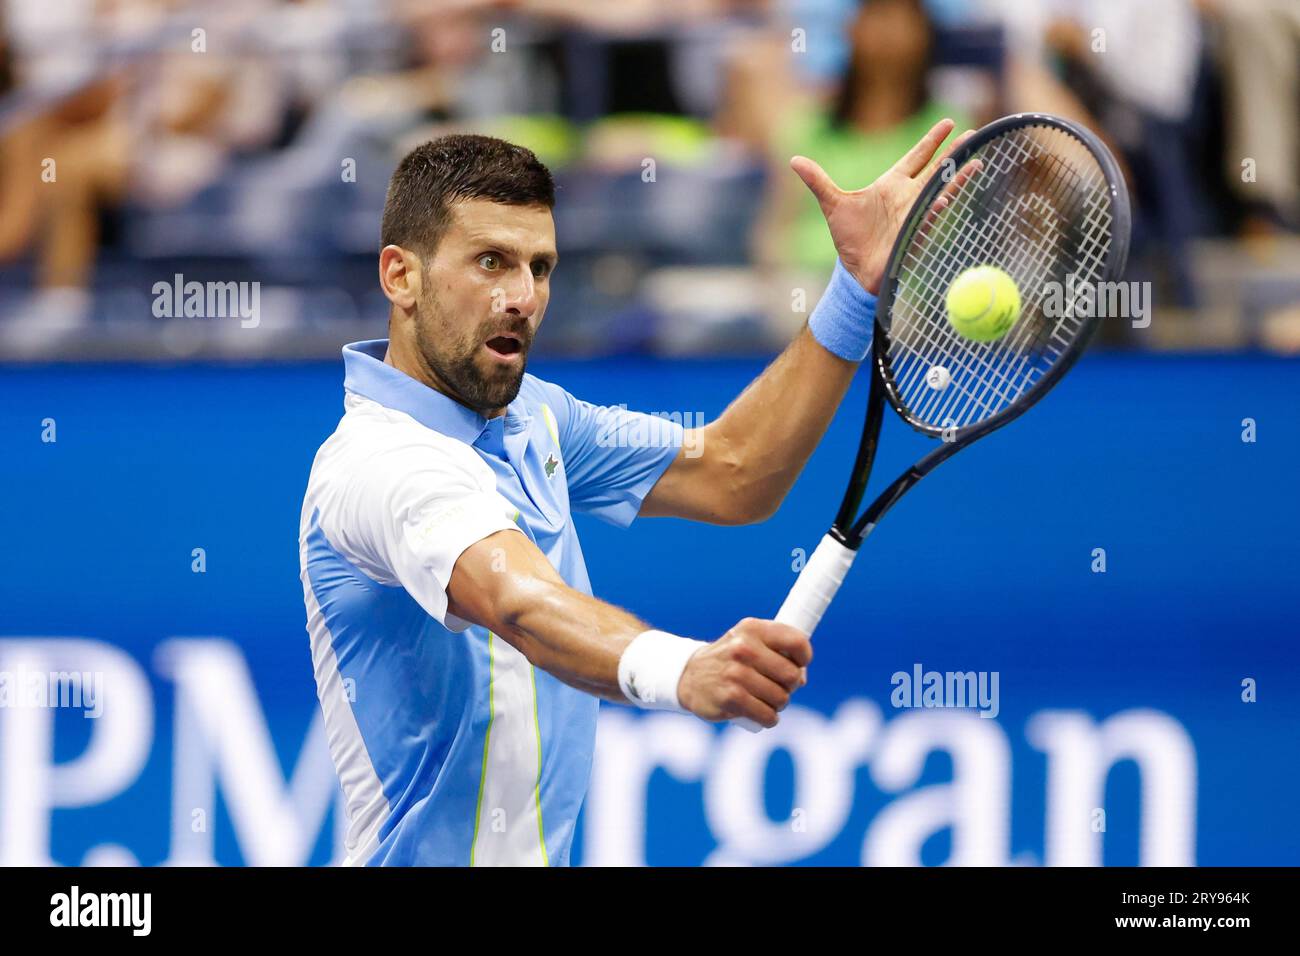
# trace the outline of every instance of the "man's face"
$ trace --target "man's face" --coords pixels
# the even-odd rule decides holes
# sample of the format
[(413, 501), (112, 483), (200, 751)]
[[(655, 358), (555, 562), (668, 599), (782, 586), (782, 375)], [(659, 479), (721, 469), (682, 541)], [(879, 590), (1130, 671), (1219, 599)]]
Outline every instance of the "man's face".
[(549, 297), (549, 277), (557, 261), (553, 217), (546, 206), (513, 206), (482, 200), (467, 200), (452, 207), (452, 222), (424, 270), (421, 293), (415, 307), (416, 344), (430, 367), (464, 404), (484, 412), (504, 408), (517, 396), (534, 335), (543, 317)]

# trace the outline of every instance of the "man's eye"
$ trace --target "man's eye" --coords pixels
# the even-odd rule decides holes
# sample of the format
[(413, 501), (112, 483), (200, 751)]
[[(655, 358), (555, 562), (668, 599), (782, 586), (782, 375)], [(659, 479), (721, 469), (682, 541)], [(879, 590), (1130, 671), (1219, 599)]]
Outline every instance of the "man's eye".
[(545, 262), (538, 262), (533, 264), (532, 271), (533, 275), (537, 278), (541, 278), (550, 274), (550, 265)]
[(486, 270), (491, 271), (496, 271), (500, 266), (501, 262), (499, 256), (495, 254), (484, 254), (477, 260), (479, 265)]

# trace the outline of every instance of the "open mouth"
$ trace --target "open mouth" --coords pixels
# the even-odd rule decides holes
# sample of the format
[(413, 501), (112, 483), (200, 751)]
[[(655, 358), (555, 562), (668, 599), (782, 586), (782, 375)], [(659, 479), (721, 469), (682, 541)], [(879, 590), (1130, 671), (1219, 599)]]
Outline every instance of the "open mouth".
[(511, 334), (504, 334), (489, 339), (485, 344), (489, 351), (504, 359), (511, 359), (522, 354), (523, 350), (523, 343), (518, 337)]

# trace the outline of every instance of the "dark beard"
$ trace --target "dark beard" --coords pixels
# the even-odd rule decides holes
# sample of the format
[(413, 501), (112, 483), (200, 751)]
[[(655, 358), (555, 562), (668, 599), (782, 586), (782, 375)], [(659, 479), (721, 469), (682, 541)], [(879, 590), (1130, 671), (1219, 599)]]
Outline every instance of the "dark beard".
[(486, 322), (475, 331), (468, 341), (459, 343), (451, 350), (439, 350), (434, 340), (438, 333), (422, 303), (417, 309), (417, 343), (424, 358), (439, 380), (452, 390), (454, 397), (463, 404), (480, 412), (507, 407), (519, 394), (526, 365), (526, 356), (532, 341), (531, 330), (526, 326), (511, 329), (524, 337), (521, 347), (525, 357), (518, 370), (503, 368), (492, 376), (486, 376), (475, 363), (481, 344), (495, 332), (504, 331), (500, 322)]
[(518, 371), (504, 370), (494, 378), (486, 378), (476, 366), (473, 353), (456, 357), (447, 362), (441, 362), (437, 356), (425, 353), (431, 368), (455, 393), (454, 397), (467, 406), (479, 411), (485, 411), (503, 408), (515, 399), (520, 391), (524, 369), (522, 365)]

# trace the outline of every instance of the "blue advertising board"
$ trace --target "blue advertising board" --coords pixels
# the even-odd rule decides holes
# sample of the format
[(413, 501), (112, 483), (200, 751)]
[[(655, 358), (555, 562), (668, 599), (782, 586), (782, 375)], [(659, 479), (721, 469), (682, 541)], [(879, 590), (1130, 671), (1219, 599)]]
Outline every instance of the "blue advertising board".
[[(1299, 864), (1300, 657), (1295, 576), (1300, 559), (1298, 363), (1261, 357), (1142, 357), (1093, 354), (1025, 418), (955, 457), (903, 501), (871, 537), (815, 638), (810, 678), (775, 731), (758, 734), (604, 704), (596, 764), (572, 859), (585, 865), (812, 864)], [(245, 366), (60, 366), (0, 368), (0, 529), (0, 788), (0, 864), (325, 864), (341, 860), (340, 792), (324, 745), (304, 626), (297, 543), (300, 502), (314, 451), (341, 414), (341, 364)], [(833, 515), (857, 440), (867, 381), (863, 375), (779, 514), (763, 524), (729, 529), (647, 518), (624, 530), (577, 518), (595, 592), (674, 632), (713, 639), (744, 616), (771, 617)], [(590, 401), (713, 419), (763, 366), (754, 360), (536, 362), (532, 370)], [(928, 440), (889, 420), (873, 488), (912, 461)], [(30, 675), (85, 674), (81, 700), (22, 700)], [(960, 687), (968, 675), (974, 697), (958, 708), (924, 689)]]

